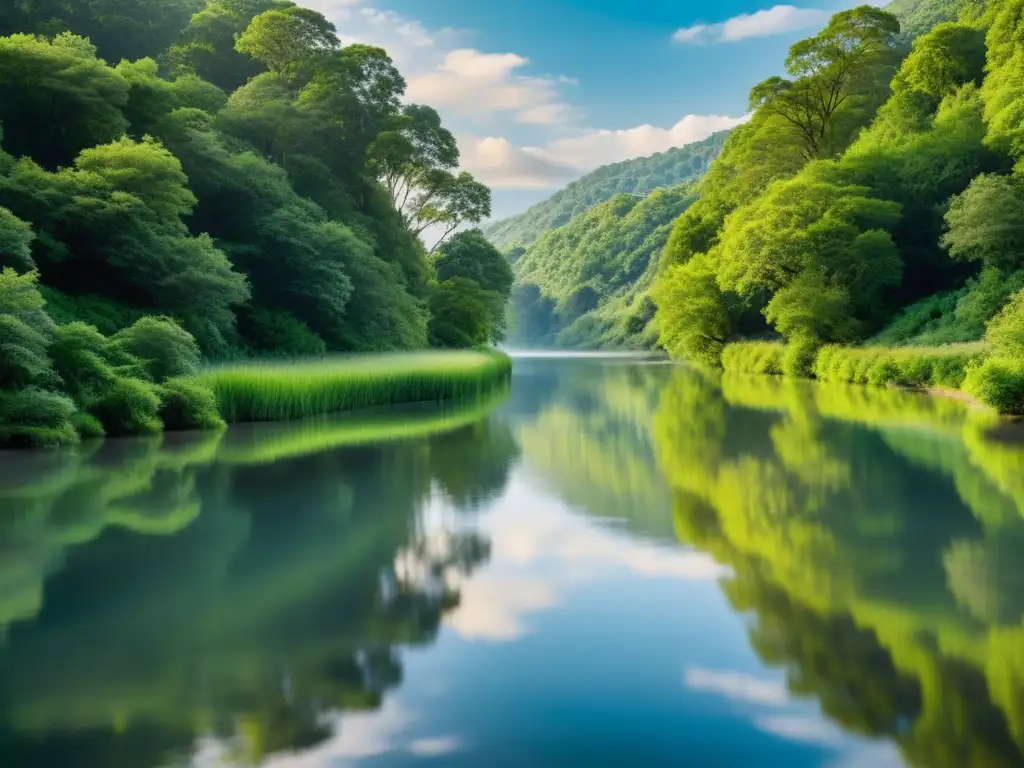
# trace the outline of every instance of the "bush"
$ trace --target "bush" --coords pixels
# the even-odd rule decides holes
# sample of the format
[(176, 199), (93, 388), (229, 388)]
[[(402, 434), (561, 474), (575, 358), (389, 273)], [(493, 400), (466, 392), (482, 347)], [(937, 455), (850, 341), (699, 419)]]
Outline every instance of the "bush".
[(786, 346), (782, 359), (782, 372), (786, 377), (801, 378), (810, 378), (813, 374), (816, 357), (822, 345), (816, 339), (806, 338), (795, 338)]
[(1003, 413), (1012, 414), (1024, 414), (1024, 365), (1016, 361), (998, 357), (994, 357), (972, 363), (968, 368), (964, 385), (964, 389), (983, 403)]
[(216, 398), (211, 389), (189, 379), (177, 378), (166, 382), (158, 389), (161, 401), (159, 414), (165, 429), (174, 431), (216, 429), (224, 427), (225, 423), (219, 414)]
[(783, 375), (783, 359), (786, 347), (781, 343), (775, 342), (743, 342), (729, 344), (722, 350), (721, 361), (722, 367), (728, 372), (766, 375)]
[(14, 392), (0, 390), (0, 445), (15, 448), (71, 446), (78, 442), (78, 436), (72, 423), (72, 418), (75, 412), (75, 405), (69, 398), (33, 387)]
[(201, 359), (201, 354), (194, 337), (171, 318), (150, 316), (142, 318), (129, 327), (111, 337), (111, 346), (125, 352), (142, 362), (146, 375), (158, 384), (172, 378), (194, 374), (198, 369)]
[(81, 408), (86, 408), (96, 394), (104, 390), (116, 377), (115, 371), (106, 358), (107, 340), (96, 328), (81, 322), (57, 327), (48, 351), (62, 384), (62, 388)]
[(931, 348), (907, 347), (881, 348), (852, 348), (833, 346), (824, 347), (818, 354), (814, 367), (814, 375), (821, 381), (843, 383), (866, 384), (881, 386), (892, 384), (909, 387), (942, 387), (956, 389), (961, 387), (969, 365), (985, 357), (987, 349), (979, 343)]
[(152, 384), (141, 380), (128, 378), (116, 378), (97, 395), (90, 408), (90, 413), (98, 419), (108, 435), (119, 436), (159, 433), (162, 429), (162, 423), (159, 417), (161, 402)]
[(71, 422), (79, 437), (82, 438), (99, 438), (105, 436), (106, 433), (101, 423), (95, 417), (88, 413), (83, 411), (78, 411), (71, 417)]

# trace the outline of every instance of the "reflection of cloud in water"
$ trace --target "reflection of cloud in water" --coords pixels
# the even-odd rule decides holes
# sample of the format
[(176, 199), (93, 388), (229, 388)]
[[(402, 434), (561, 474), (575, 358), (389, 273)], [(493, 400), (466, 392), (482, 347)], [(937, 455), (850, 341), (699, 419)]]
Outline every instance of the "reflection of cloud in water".
[(788, 704), (791, 700), (784, 680), (771, 681), (758, 678), (740, 672), (711, 670), (696, 668), (689, 668), (684, 671), (684, 683), (688, 689), (699, 691), (717, 693), (731, 700), (768, 705), (781, 706)]
[(790, 740), (835, 747), (840, 745), (847, 738), (841, 730), (832, 723), (818, 716), (800, 715), (769, 715), (755, 718), (754, 722), (757, 727), (766, 732)]
[(517, 482), (513, 476), (508, 493), (477, 521), (485, 530), (492, 543), (491, 560), (487, 567), (462, 584), (460, 607), (446, 618), (446, 623), (467, 640), (510, 641), (524, 634), (523, 616), (557, 606), (572, 585), (593, 580), (612, 569), (625, 569), (634, 575), (648, 578), (707, 580), (718, 578), (728, 572), (709, 556), (674, 545), (664, 546), (628, 536), (582, 515), (569, 512), (561, 502), (532, 491), (529, 483)]
[(456, 751), (460, 748), (460, 743), (458, 738), (453, 736), (441, 736), (443, 737), (425, 738), (414, 740), (409, 746), (408, 751), (417, 756), (430, 757), (434, 757), (449, 754)]
[(416, 718), (399, 704), (396, 699), (386, 699), (379, 710), (370, 712), (353, 712), (331, 718), (333, 728), (336, 734), (331, 740), (301, 754), (282, 756), (266, 762), (266, 768), (331, 768), (347, 765), (349, 761), (381, 755), (402, 748), (401, 734)]

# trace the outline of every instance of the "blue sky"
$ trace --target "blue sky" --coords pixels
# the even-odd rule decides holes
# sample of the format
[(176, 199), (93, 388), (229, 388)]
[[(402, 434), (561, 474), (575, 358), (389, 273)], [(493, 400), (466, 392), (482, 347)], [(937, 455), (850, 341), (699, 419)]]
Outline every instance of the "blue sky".
[(595, 167), (685, 144), (741, 122), (747, 113), (747, 94), (752, 84), (781, 71), (789, 45), (820, 30), (832, 12), (857, 4), (854, 0), (687, 0), (299, 0), (325, 13), (337, 26), (343, 40), (373, 43), (388, 50), (409, 82), (408, 99), (436, 107), (459, 139), (465, 168), (493, 187), (495, 218), (515, 214)]

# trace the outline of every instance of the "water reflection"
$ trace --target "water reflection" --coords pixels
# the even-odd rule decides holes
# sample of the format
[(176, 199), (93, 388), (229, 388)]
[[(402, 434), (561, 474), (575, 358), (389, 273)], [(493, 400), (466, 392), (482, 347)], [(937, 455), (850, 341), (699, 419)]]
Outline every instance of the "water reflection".
[(786, 670), (789, 695), (814, 697), (833, 721), (851, 732), (892, 738), (907, 763), (924, 767), (1024, 765), (1024, 533), (1024, 452), (1007, 440), (1018, 433), (956, 403), (870, 389), (822, 387), (766, 379), (728, 378), (721, 381), (682, 371), (665, 392), (654, 420), (659, 462), (675, 493), (674, 515), (680, 538), (701, 547), (734, 570), (724, 589), (736, 609), (754, 614), (750, 640), (763, 662)]
[(907, 765), (937, 768), (1024, 766), (1024, 432), (961, 403), (888, 391), (709, 375), (648, 360), (520, 358), (508, 401), (309, 422), (237, 428), (223, 434), (106, 442), (72, 454), (8, 454), (0, 459), (0, 763), (6, 767), (219, 765), (318, 768), (339, 765), (400, 765), (430, 758), (444, 765)]
[(74, 454), (18, 454), (3, 462), (0, 580), (0, 621), (6, 635), (0, 646), (0, 762), (6, 766), (158, 766), (177, 754), (185, 758), (199, 742), (232, 765), (260, 765), (268, 755), (312, 747), (335, 733), (324, 717), (336, 711), (374, 710), (403, 677), (397, 646), (428, 644), (460, 596), (452, 585), (488, 560), (490, 543), (480, 531), (454, 524), (423, 531), (416, 516), (434, 492), (479, 501), (501, 491), (516, 450), (502, 423), (478, 423), (478, 410), (462, 428), (465, 412), (429, 410), (378, 420), (401, 436), (420, 426), (431, 436), (389, 443), (387, 429), (366, 446), (367, 420), (337, 420), (274, 428), (255, 441), (247, 432), (108, 442)]

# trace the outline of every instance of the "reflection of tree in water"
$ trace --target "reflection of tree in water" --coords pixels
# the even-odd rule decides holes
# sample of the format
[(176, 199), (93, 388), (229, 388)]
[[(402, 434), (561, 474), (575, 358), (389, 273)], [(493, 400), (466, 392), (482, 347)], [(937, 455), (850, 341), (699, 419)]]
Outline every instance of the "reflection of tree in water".
[[(626, 520), (634, 533), (669, 538), (673, 535), (664, 510), (669, 506), (669, 490), (656, 469), (650, 424), (661, 391), (671, 374), (670, 366), (632, 362), (591, 360), (546, 360), (522, 371), (517, 367), (512, 403), (518, 407), (516, 436), (523, 449), (525, 466), (542, 479), (567, 503), (593, 516)], [(535, 409), (527, 413), (525, 403), (534, 403)], [(544, 395), (530, 395), (535, 390)]]
[(1009, 468), (1022, 466), (1007, 444), (993, 445), (982, 437), (985, 426), (947, 404), (891, 393), (851, 394), (845, 389), (732, 378), (719, 383), (693, 372), (681, 372), (663, 397), (654, 426), (660, 463), (674, 490), (676, 529), (681, 539), (704, 549), (735, 570), (725, 590), (735, 606), (756, 616), (750, 640), (764, 662), (786, 668), (792, 694), (817, 698), (826, 714), (855, 733), (893, 738), (910, 764), (931, 768), (1024, 765), (1024, 557), (1024, 509), (1014, 501), (1016, 488)]
[[(268, 754), (311, 747), (333, 733), (328, 714), (376, 707), (403, 676), (398, 646), (432, 642), (445, 612), (458, 603), (456, 583), (488, 559), (489, 543), (469, 527), (424, 531), (415, 522), (435, 482), (458, 504), (500, 492), (515, 455), (500, 422), (437, 437), (359, 448), (341, 448), (254, 467), (216, 461), (216, 448), (186, 452), (178, 443), (144, 448), (138, 441), (105, 444), (96, 455), (63, 456), (44, 479), (17, 492), (39, 500), (24, 513), (7, 519), (0, 533), (0, 550), (30, 551), (25, 542), (37, 541), (38, 560), (16, 572), (3, 560), (1, 585), (18, 584), (22, 572), (35, 579), (34, 600), (17, 599), (0, 655), (0, 765), (144, 766), (166, 764), (173, 753), (188, 753), (198, 737), (213, 738), (237, 763), (258, 765)], [(143, 452), (126, 462), (125, 450)]]

